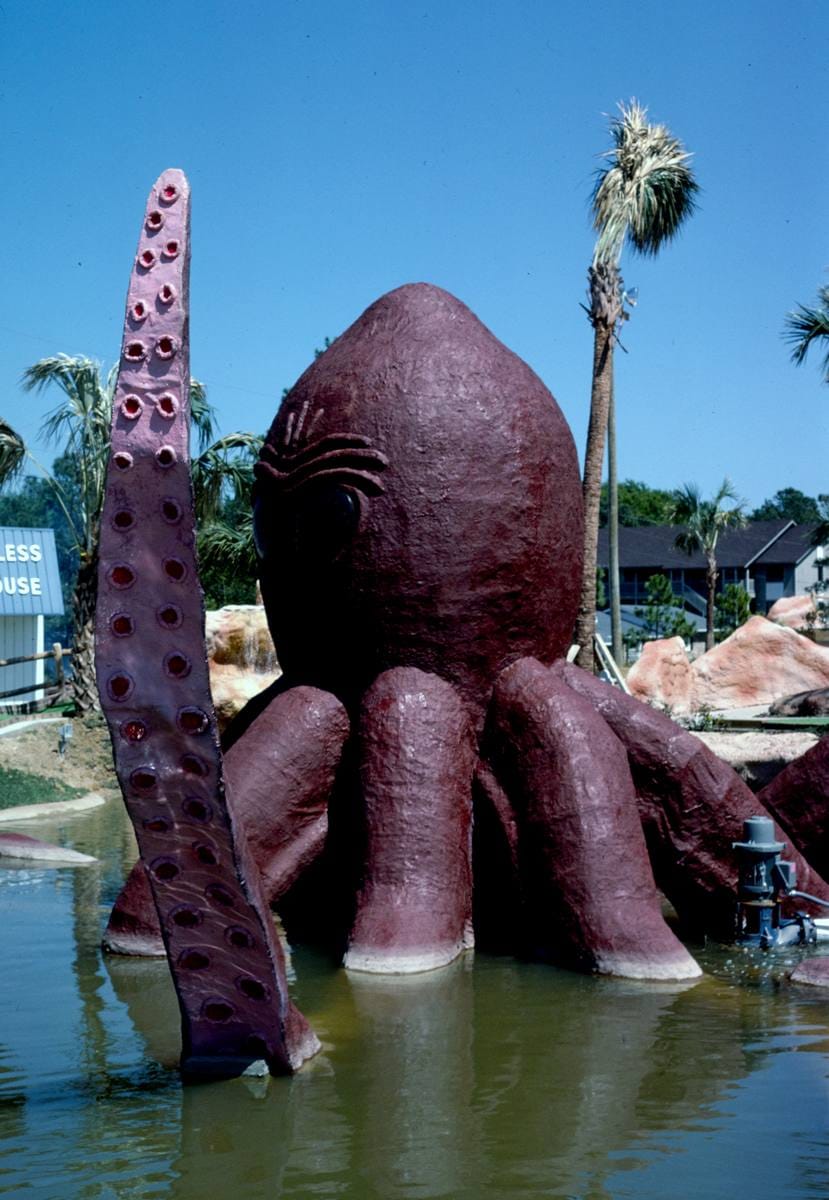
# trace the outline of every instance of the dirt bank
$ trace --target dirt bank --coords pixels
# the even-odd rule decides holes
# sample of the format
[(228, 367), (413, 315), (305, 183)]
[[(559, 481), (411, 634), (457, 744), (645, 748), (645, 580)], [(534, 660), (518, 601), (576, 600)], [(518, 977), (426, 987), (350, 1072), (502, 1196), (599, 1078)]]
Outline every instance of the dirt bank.
[(60, 725), (52, 722), (35, 724), (24, 730), (0, 737), (0, 766), (11, 768), (49, 780), (58, 780), (69, 786), (105, 794), (119, 790), (113, 767), (109, 735), (101, 717), (71, 719), (73, 733), (63, 759), (58, 752), (58, 733)]

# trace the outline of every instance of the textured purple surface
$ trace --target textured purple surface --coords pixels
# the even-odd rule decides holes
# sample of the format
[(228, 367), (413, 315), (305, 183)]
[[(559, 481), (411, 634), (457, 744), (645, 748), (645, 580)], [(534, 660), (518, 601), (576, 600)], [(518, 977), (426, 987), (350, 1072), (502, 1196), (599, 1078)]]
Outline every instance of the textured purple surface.
[[(559, 664), (554, 668), (572, 689), (591, 702), (616, 734), (627, 751), (656, 880), (688, 926), (730, 941), (734, 931), (737, 877), (732, 844), (742, 836), (743, 820), (753, 815), (770, 815), (737, 774), (697, 739), (661, 713), (572, 666)], [(799, 888), (829, 900), (829, 887), (793, 847), (785, 854), (796, 866)], [(778, 826), (776, 836), (788, 840)]]
[[(295, 1065), (315, 1044), (290, 1006), (265, 901), (321, 883), (318, 906), (333, 927), (357, 900), (346, 964), (362, 971), (419, 971), (447, 962), (470, 942), (472, 796), (477, 806), (476, 857), (487, 890), (502, 889), (504, 903), (474, 904), (483, 920), (497, 922), (496, 907), (511, 915), (510, 944), (529, 941), (540, 954), (585, 969), (650, 978), (691, 978), (697, 967), (662, 921), (644, 837), (659, 884), (693, 925), (728, 936), (733, 920), (737, 876), (730, 843), (759, 804), (734, 773), (671, 721), (558, 661), (570, 645), (581, 575), (581, 488), (574, 443), (562, 414), (542, 382), (455, 298), (429, 284), (407, 285), (378, 300), (305, 372), (279, 409), (256, 468), (255, 521), (263, 594), (284, 677), (234, 721), (224, 777), (210, 708), (186, 466), (186, 278), (185, 181), (176, 175), (178, 194), (147, 227), (139, 252), (178, 237), (175, 255), (153, 254), (134, 272), (102, 545), (100, 675), (122, 779), (183, 1008), (187, 1054), (238, 1061), (252, 1036), (274, 1070)], [(146, 878), (137, 870), (119, 901), (124, 936), (151, 937)], [(246, 977), (264, 989), (239, 999), (241, 942), (229, 953), (226, 940), (239, 928), (253, 932)], [(829, 888), (799, 859), (799, 883), (822, 896)], [(216, 903), (216, 880), (236, 906), (228, 917)], [(519, 890), (530, 937), (514, 930)], [(184, 933), (174, 914), (196, 910), (199, 921)], [(206, 1004), (234, 1006), (227, 1020), (210, 1019)], [(292, 887), (324, 849), (322, 868)]]
[[(764, 788), (759, 792), (758, 799), (776, 818), (783, 830), (818, 872), (825, 877), (829, 876), (829, 736), (825, 736), (802, 756), (790, 763)], [(801, 881), (798, 886), (808, 891)]]
[(471, 790), (476, 751), (468, 711), (453, 686), (414, 668), (400, 668), (382, 674), (365, 695), (359, 723), (360, 778), (367, 830), (367, 842), (363, 880), (345, 962), (351, 969), (391, 973), (407, 973), (445, 965), (472, 943)]
[(496, 775), (501, 779), (515, 806), (519, 832), (518, 855), (527, 924), (526, 936), (533, 955), (599, 973), (647, 979), (684, 979), (699, 976), (700, 969), (662, 919), (624, 749), (589, 702), (576, 695), (547, 668), (532, 658), (512, 664), (498, 680), (494, 693), (487, 741)]
[(260, 871), (266, 896), (274, 904), (324, 849), (328, 825), (328, 801), (333, 789), (343, 750), (350, 731), (349, 721), (343, 706), (331, 695), (309, 687), (298, 687), (279, 694), (225, 754), (225, 775), (234, 799), (234, 809), (247, 834), (249, 847)]
[(526, 653), (548, 662), (568, 649), (578, 601), (582, 513), (578, 463), (572, 436), (553, 397), (532, 370), (493, 336), (464, 304), (439, 288), (419, 283), (402, 287), (376, 301), (303, 375), (286, 398), (269, 433), (258, 474), (257, 522), (265, 557), (260, 581), (280, 662), (291, 682), (315, 684), (340, 696), (351, 709), (381, 670), (412, 665), (453, 683), (480, 717), (499, 670)]
[[(235, 818), (244, 830), (253, 861), (261, 878), (265, 896), (270, 905), (277, 902), (301, 874), (324, 850), (328, 826), (328, 798), (332, 792), (344, 744), (349, 732), (349, 721), (342, 706), (334, 697), (314, 689), (301, 687), (279, 694), (250, 724), (225, 753), (224, 773), (227, 786), (234, 799)], [(115, 953), (149, 955), (164, 953), (157, 913), (142, 861), (136, 863), (115, 903), (104, 936), (104, 947)]]
[(112, 739), (117, 773), (146, 868), (183, 1017), (183, 1070), (191, 1075), (236, 1073), (251, 1061), (264, 1059), (272, 1071), (292, 1070), (317, 1048), (316, 1040), (288, 999), (282, 952), (242, 830), (227, 801), (204, 647), (204, 617), (194, 552), (195, 534), (189, 474), (189, 368), (188, 339), (189, 187), (182, 172), (169, 170), (160, 177), (150, 195), (129, 290), (120, 370), (114, 401), (111, 453), (102, 519), (96, 641), (98, 682)]

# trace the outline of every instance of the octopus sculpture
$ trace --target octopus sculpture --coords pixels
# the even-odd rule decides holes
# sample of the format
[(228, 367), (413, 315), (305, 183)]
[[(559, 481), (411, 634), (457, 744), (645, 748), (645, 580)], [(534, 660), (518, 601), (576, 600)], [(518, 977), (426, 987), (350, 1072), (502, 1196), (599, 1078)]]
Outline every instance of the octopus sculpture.
[[(736, 891), (730, 844), (762, 806), (736, 775), (673, 721), (566, 663), (578, 603), (582, 514), (579, 469), (572, 436), (555, 400), (532, 370), (499, 342), (463, 304), (433, 285), (405, 285), (374, 303), (302, 376), (280, 406), (255, 469), (254, 522), (265, 610), (284, 675), (234, 719), (221, 748), (209, 690), (188, 467), (188, 332), (189, 188), (180, 171), (163, 173), (150, 195), (129, 293), (102, 531), (97, 646), (99, 680), (118, 775), (142, 855), (113, 910), (104, 942), (111, 951), (166, 954), (183, 1014), (183, 1070), (187, 1076), (294, 1070), (317, 1049), (316, 1039), (288, 996), (283, 951), (269, 907), (316, 917), (352, 971), (406, 973), (439, 968), (479, 941), (579, 970), (650, 980), (692, 979), (700, 969), (663, 917), (662, 890), (688, 930), (731, 937)], [(823, 898), (829, 890), (795, 851), (800, 886)]]

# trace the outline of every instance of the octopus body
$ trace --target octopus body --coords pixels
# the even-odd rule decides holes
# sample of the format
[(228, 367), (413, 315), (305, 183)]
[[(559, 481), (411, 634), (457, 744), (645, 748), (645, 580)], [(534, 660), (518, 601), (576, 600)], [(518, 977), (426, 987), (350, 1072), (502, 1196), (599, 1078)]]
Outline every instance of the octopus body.
[[(288, 1000), (281, 951), (270, 930), (266, 907), (313, 895), (323, 923), (351, 971), (410, 973), (445, 965), (479, 939), (574, 969), (655, 980), (695, 978), (700, 968), (663, 919), (658, 884), (689, 928), (728, 937), (733, 929), (735, 886), (730, 843), (761, 806), (733, 772), (672, 721), (565, 663), (578, 604), (582, 512), (578, 464), (572, 436), (554, 398), (530, 368), (501, 344), (463, 304), (441, 289), (418, 283), (377, 300), (301, 377), (278, 411), (256, 468), (254, 518), (263, 598), (284, 676), (243, 711), (227, 732), (222, 758), (209, 701), (186, 478), (186, 376), (180, 354), (177, 399), (179, 490), (162, 483), (159, 438), (167, 429), (157, 411), (145, 425), (116, 415), (102, 554), (99, 670), (120, 776), (143, 856), (116, 905), (106, 938), (112, 950), (164, 949), (182, 1002), (188, 1068), (229, 1072), (259, 1055), (271, 1070), (291, 1070), (314, 1049), (313, 1037)], [(128, 608), (113, 574), (119, 562), (135, 574), (134, 632), (124, 639), (112, 623)], [(146, 408), (155, 384), (129, 361), (127, 329), (123, 380)], [(795, 851), (800, 888), (823, 897), (829, 890)], [(117, 513), (130, 507), (123, 479), (135, 479), (135, 529), (118, 530)], [(182, 617), (178, 626), (159, 630), (158, 614), (169, 602)], [(180, 507), (175, 537), (164, 515), (165, 495)], [(183, 765), (196, 754), (205, 768), (196, 780)], [(183, 563), (183, 578), (170, 581), (164, 562)], [(187, 662), (186, 679), (169, 667), (176, 653)], [(147, 733), (136, 741), (126, 732), (137, 720)], [(116, 465), (123, 452), (133, 456), (129, 472)]]

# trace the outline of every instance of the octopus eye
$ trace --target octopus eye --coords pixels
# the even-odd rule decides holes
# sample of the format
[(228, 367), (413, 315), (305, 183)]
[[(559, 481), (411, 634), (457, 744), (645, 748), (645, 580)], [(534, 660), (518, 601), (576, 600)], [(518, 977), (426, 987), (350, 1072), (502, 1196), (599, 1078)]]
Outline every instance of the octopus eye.
[(348, 487), (328, 482), (301, 488), (278, 513), (268, 505), (264, 497), (257, 497), (254, 508), (254, 538), (258, 555), (265, 562), (274, 555), (285, 553), (310, 565), (322, 566), (335, 560), (341, 555), (357, 531), (360, 519), (360, 501), (355, 491)]

